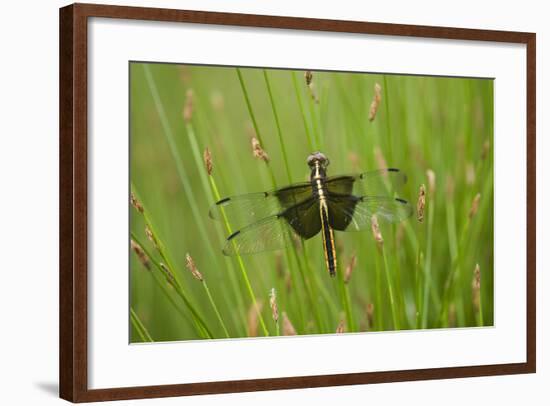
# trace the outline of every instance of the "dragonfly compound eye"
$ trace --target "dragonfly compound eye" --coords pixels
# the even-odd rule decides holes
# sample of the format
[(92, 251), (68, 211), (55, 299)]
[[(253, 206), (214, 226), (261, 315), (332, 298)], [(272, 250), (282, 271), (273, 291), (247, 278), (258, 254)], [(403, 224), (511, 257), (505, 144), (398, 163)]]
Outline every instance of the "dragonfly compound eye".
[(330, 162), (326, 156), (323, 153), (319, 152), (314, 152), (308, 156), (307, 161), (308, 166), (313, 167), (317, 161), (321, 166), (325, 167), (328, 166)]

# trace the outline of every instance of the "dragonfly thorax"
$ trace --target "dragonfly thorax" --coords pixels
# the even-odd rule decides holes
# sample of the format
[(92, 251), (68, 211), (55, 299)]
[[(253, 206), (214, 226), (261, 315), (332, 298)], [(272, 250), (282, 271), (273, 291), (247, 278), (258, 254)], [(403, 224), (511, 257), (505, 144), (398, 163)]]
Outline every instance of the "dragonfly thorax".
[(310, 176), (310, 181), (312, 189), (312, 193), (315, 198), (319, 198), (323, 202), (327, 195), (326, 185), (326, 181), (327, 177), (326, 170), (324, 166), (322, 166), (320, 162), (316, 161), (312, 169)]

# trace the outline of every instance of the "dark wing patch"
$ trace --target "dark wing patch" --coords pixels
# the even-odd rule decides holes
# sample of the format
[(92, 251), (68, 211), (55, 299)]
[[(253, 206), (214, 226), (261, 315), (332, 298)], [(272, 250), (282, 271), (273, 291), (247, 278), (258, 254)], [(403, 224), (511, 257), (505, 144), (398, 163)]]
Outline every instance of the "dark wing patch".
[(307, 198), (312, 196), (312, 186), (310, 182), (303, 182), (305, 183), (295, 184), (285, 187), (278, 189), (269, 193), (275, 196), (279, 201), (282, 207), (286, 209), (302, 202)]
[(219, 201), (210, 208), (209, 215), (212, 219), (223, 221), (225, 218), (233, 228), (240, 228), (253, 223), (267, 217), (281, 213), (289, 207), (302, 202), (312, 195), (311, 183), (299, 183), (269, 192), (261, 192), (227, 197)]
[(303, 202), (287, 209), (281, 214), (298, 235), (305, 239), (313, 238), (321, 229), (321, 224), (319, 206), (319, 202), (317, 198), (310, 197), (310, 198)]
[(333, 229), (342, 231), (346, 230), (353, 218), (353, 214), (355, 213), (355, 207), (360, 200), (358, 197), (351, 195), (343, 195), (339, 197), (331, 195), (328, 200), (329, 218), (329, 224)]
[(317, 234), (321, 228), (319, 213), (319, 202), (312, 197), (311, 198), (286, 210), (280, 214), (269, 216), (245, 227), (235, 232), (228, 237), (227, 242), (223, 251), (224, 255), (243, 255), (272, 250), (281, 249), (293, 243), (297, 243), (302, 238), (308, 239)]

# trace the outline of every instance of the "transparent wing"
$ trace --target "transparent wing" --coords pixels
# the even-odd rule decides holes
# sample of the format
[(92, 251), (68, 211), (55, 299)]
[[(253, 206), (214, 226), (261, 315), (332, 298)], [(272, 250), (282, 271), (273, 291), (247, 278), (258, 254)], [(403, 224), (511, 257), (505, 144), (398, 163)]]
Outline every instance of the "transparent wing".
[(344, 231), (361, 231), (370, 229), (373, 215), (376, 215), (379, 222), (397, 223), (402, 221), (411, 216), (413, 209), (410, 203), (403, 199), (384, 196), (365, 196), (359, 197), (351, 195), (342, 195), (340, 196), (330, 195), (328, 199), (329, 215), (329, 221), (335, 230)]
[(393, 196), (394, 192), (400, 190), (407, 180), (406, 175), (398, 169), (394, 168), (384, 169), (366, 172), (360, 174), (344, 175), (329, 177), (326, 182), (329, 193), (362, 196), (370, 195), (373, 196)]
[(222, 221), (224, 217), (228, 220), (230, 225), (235, 228), (239, 228), (255, 222), (272, 215), (280, 214), (286, 209), (294, 205), (301, 203), (312, 195), (312, 188), (310, 182), (305, 182), (292, 185), (268, 192), (261, 192), (228, 197), (220, 200), (211, 207), (209, 213), (211, 218)]
[(234, 233), (228, 237), (226, 244), (223, 250), (224, 255), (230, 256), (251, 254), (259, 252), (280, 249), (300, 240), (299, 237), (289, 225), (285, 218), (275, 215), (263, 219)]
[(272, 250), (280, 249), (293, 243), (298, 243), (301, 238), (310, 238), (319, 232), (321, 228), (318, 200), (311, 198), (300, 204), (291, 207), (285, 210), (280, 214), (269, 216), (245, 227), (235, 232), (228, 237), (223, 252), (226, 255), (243, 255)]

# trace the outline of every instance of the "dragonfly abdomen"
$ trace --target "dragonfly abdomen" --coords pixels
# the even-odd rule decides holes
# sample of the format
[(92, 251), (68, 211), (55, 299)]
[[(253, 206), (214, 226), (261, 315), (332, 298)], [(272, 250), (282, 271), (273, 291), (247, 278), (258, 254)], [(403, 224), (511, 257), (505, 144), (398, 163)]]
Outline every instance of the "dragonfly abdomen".
[(320, 206), (320, 212), (322, 227), (323, 245), (325, 257), (326, 265), (330, 275), (335, 277), (336, 269), (336, 256), (334, 240), (334, 234), (329, 221), (328, 209), (326, 203), (327, 202), (322, 198)]
[(320, 166), (319, 162), (316, 162), (313, 169), (310, 177), (314, 196), (319, 200), (322, 237), (326, 265), (330, 275), (335, 277), (336, 269), (336, 256), (333, 231), (330, 225), (327, 201), (328, 192), (326, 184), (326, 173), (323, 167)]

